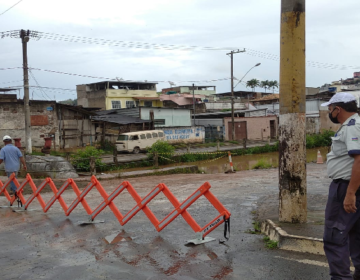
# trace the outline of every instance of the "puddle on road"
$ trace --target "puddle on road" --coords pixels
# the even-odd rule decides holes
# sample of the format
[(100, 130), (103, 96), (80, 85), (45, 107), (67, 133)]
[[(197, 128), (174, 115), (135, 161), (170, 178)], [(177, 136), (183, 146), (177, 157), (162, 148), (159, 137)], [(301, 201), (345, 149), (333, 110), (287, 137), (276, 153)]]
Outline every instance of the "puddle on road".
[[(271, 164), (271, 166), (275, 168), (278, 167), (279, 156), (278, 152), (273, 152), (269, 153), (257, 154), (238, 156), (233, 156), (232, 158), (234, 169), (238, 171), (247, 170), (253, 169), (253, 166), (261, 160), (265, 163)], [(220, 159), (213, 161), (202, 161), (181, 163), (177, 163), (166, 165), (161, 166), (161, 168), (172, 167), (177, 167), (193, 165), (197, 165), (200, 171), (204, 171), (204, 173), (211, 174), (223, 173), (230, 169), (228, 157), (227, 156)], [(312, 162), (316, 162), (317, 158), (317, 152), (319, 149), (325, 162), (328, 151), (328, 147), (322, 147), (324, 148), (307, 149), (307, 153), (306, 155), (308, 163)], [(129, 171), (148, 170), (148, 167), (141, 168), (137, 168), (127, 169), (123, 171)], [(111, 173), (117, 173), (120, 171), (112, 171)]]
[(121, 233), (115, 233), (111, 235), (105, 237), (104, 239), (107, 244), (116, 244), (122, 242), (126, 242), (134, 240), (129, 236), (125, 235), (122, 231)]
[(203, 253), (197, 254), (195, 258), (202, 261), (205, 261), (217, 259), (219, 257), (213, 252), (207, 254)]

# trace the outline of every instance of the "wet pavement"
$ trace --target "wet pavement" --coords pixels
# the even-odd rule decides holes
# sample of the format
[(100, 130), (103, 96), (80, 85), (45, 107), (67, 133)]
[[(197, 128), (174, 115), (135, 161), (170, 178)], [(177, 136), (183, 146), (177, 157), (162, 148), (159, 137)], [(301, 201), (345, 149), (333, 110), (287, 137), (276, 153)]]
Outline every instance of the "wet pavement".
[[(146, 195), (159, 183), (165, 183), (181, 203), (206, 181), (212, 185), (211, 190), (231, 213), (231, 238), (224, 244), (218, 242), (223, 238), (223, 225), (209, 235), (218, 240), (197, 246), (185, 246), (184, 242), (195, 237), (191, 227), (179, 216), (159, 234), (142, 211), (122, 227), (107, 207), (96, 219), (106, 223), (83, 226), (78, 225), (78, 221), (87, 219), (86, 213), (80, 204), (68, 218), (57, 201), (47, 214), (43, 213), (38, 203), (34, 201), (30, 208), (35, 211), (15, 213), (8, 208), (0, 209), (0, 223), (1, 243), (0, 260), (1, 264), (0, 279), (329, 279), (327, 265), (325, 257), (265, 248), (262, 235), (254, 235), (245, 232), (252, 227), (254, 215), (266, 216), (276, 212), (276, 205), (278, 173), (277, 169), (238, 172), (234, 174), (182, 174), (128, 179), (142, 198)], [(308, 191), (310, 199), (309, 207), (318, 207), (316, 196), (326, 194), (327, 189), (325, 173), (325, 165), (308, 164)], [(216, 212), (206, 198), (201, 198), (187, 210), (202, 227), (215, 217)], [(149, 203), (149, 207), (159, 220), (163, 218), (172, 211), (173, 207), (162, 193)], [(129, 194), (124, 193), (114, 200), (120, 211), (124, 214), (136, 205)], [(85, 198), (93, 210), (103, 200), (94, 188)], [(100, 181), (108, 193), (115, 189), (122, 181), (118, 179)], [(70, 189), (62, 195), (68, 206), (76, 196)], [(46, 202), (52, 197), (52, 193), (44, 193), (43, 197)], [(0, 205), (7, 204), (4, 197), (0, 195)]]

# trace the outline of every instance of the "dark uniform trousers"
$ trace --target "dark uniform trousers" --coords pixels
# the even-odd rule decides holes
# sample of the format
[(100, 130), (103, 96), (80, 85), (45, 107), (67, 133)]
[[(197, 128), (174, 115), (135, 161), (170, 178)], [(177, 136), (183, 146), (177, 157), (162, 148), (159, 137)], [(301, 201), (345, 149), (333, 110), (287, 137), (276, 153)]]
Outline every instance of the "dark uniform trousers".
[(360, 277), (360, 194), (358, 190), (356, 200), (356, 205), (357, 209), (356, 213), (346, 213), (343, 206), (343, 202), (345, 197), (349, 181), (339, 179), (337, 180), (333, 180), (330, 186), (328, 199), (325, 212), (325, 226), (323, 239), (324, 243), (324, 248), (330, 268), (331, 279), (353, 279), (350, 272), (350, 255), (355, 269), (355, 273), (357, 277)]

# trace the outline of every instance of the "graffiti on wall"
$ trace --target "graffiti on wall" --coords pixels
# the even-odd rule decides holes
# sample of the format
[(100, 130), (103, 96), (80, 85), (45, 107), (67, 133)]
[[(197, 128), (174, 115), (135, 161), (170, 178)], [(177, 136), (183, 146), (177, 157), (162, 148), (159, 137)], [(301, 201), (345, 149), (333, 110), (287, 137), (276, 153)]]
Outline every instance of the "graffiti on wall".
[(163, 128), (166, 140), (172, 142), (186, 142), (191, 141), (202, 142), (204, 138), (204, 128), (200, 127), (193, 127), (189, 128), (175, 128), (167, 129)]

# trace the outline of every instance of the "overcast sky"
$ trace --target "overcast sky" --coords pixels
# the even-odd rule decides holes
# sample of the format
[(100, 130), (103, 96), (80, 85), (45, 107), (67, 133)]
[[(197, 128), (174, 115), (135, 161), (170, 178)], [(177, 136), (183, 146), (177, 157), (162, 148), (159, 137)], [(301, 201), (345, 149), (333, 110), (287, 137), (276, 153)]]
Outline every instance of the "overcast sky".
[[(234, 76), (241, 78), (251, 67), (260, 62), (261, 66), (252, 69), (243, 81), (255, 78), (262, 80), (279, 80), (279, 61), (270, 59), (268, 55), (254, 56), (252, 50), (279, 56), (280, 26), (280, 0), (224, 0), (151, 0), (114, 1), (106, 0), (99, 1), (67, 0), (58, 1), (40, 0), (24, 0), (0, 16), (0, 32), (23, 29), (49, 33), (109, 40), (158, 44), (222, 48), (222, 50), (171, 50), (114, 46), (46, 39), (35, 40), (31, 38), (28, 44), (28, 62), (30, 67), (105, 78), (121, 78), (125, 80), (171, 81), (178, 85), (187, 85), (192, 83), (186, 81), (203, 81), (230, 77), (230, 59), (226, 54), (228, 49), (249, 49), (249, 52), (234, 54)], [(358, 35), (360, 18), (360, 6), (358, 0), (317, 0), (307, 1), (306, 14), (306, 24), (307, 28), (306, 47), (307, 61), (324, 63), (307, 68), (307, 86), (314, 87), (343, 78), (352, 77), (354, 71), (360, 71), (360, 39)], [(75, 85), (97, 82), (105, 80), (31, 70), (39, 85), (43, 87), (72, 89), (75, 91), (59, 91), (31, 89), (29, 94), (36, 99), (51, 99), (62, 100), (76, 97)], [(21, 39), (7, 38), (0, 39), (0, 68), (22, 67)], [(22, 69), (0, 70), (0, 87), (17, 86), (22, 84)], [(230, 80), (206, 83), (197, 82), (198, 85), (215, 85), (218, 93), (230, 91)], [(1, 14), (20, 0), (0, 0), (0, 14)], [(158, 91), (170, 85), (166, 82), (160, 82), (157, 86)], [(246, 90), (246, 86), (240, 85), (235, 90)], [(329, 64), (348, 66), (342, 68), (337, 66), (330, 68)], [(30, 85), (36, 85), (34, 80), (30, 77)]]

